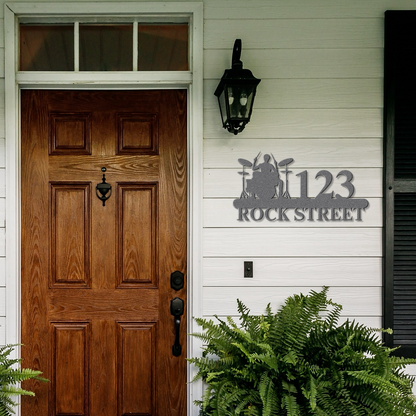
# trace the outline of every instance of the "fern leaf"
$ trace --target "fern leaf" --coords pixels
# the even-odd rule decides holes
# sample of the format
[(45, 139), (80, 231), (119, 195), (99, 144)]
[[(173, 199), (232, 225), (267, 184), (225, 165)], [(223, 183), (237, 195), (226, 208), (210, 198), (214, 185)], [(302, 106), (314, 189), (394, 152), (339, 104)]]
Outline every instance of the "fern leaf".
[(287, 413), (287, 416), (300, 416), (300, 410), (298, 405), (296, 402), (296, 398), (290, 394), (284, 392), (283, 397), (283, 403)]
[(262, 416), (270, 416), (274, 414), (276, 409), (277, 399), (275, 391), (275, 386), (272, 379), (268, 375), (267, 373), (263, 373), (260, 379), (259, 387), (259, 391), (262, 402), (263, 411)]
[(283, 358), (283, 361), (290, 364), (296, 365), (298, 360), (298, 358), (294, 351), (290, 350), (289, 351)]
[(310, 375), (309, 383), (304, 387), (302, 388), (302, 392), (306, 399), (308, 399), (311, 409), (314, 410), (316, 409), (316, 401), (317, 393), (316, 382), (312, 375)]

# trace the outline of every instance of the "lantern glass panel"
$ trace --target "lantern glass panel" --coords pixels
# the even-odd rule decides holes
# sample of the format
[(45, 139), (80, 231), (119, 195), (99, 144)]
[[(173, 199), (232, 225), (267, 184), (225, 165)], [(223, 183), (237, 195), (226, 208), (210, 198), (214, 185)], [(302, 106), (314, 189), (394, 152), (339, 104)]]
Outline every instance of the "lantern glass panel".
[(252, 101), (253, 101), (253, 88), (250, 86), (232, 86), (228, 88), (228, 93), (230, 109), (230, 119), (248, 120), (250, 117)]
[(227, 113), (226, 96), (225, 98), (226, 93), (224, 92), (227, 90), (223, 90), (218, 98), (219, 102), (220, 109), (223, 125), (225, 125), (227, 118)]

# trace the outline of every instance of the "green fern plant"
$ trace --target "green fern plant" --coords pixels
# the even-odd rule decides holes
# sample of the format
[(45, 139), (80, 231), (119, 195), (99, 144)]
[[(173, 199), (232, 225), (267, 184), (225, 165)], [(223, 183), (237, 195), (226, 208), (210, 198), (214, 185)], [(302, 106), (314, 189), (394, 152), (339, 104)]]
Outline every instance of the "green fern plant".
[(393, 350), (384, 346), (379, 336), (380, 329), (372, 329), (353, 321), (338, 324), (342, 307), (327, 298), (328, 287), (324, 287), (320, 292), (311, 291), (307, 296), (300, 294), (288, 298), (276, 314), (267, 305), (265, 314), (259, 316), (251, 315), (249, 309), (238, 299), (239, 325), (229, 316), (225, 321), (216, 316), (217, 322), (201, 318), (196, 321), (204, 331), (192, 335), (202, 340), (204, 344), (203, 356), (187, 360), (198, 368), (196, 379), (203, 379), (208, 385), (201, 401), (195, 402), (202, 407), (201, 415), (219, 416), (232, 415), (265, 416), (273, 415), (282, 416), (383, 416), (416, 415), (416, 400), (412, 393), (413, 378), (405, 374), (404, 367), (409, 364), (415, 364), (416, 360), (400, 358), (391, 355)]
[(34, 396), (33, 392), (25, 390), (19, 387), (19, 383), (28, 379), (36, 379), (42, 381), (49, 381), (39, 376), (42, 372), (29, 369), (21, 369), (20, 366), (21, 359), (10, 358), (10, 354), (16, 345), (0, 346), (0, 416), (9, 416), (14, 414), (13, 408), (16, 404), (13, 400), (14, 396), (19, 395), (29, 395)]

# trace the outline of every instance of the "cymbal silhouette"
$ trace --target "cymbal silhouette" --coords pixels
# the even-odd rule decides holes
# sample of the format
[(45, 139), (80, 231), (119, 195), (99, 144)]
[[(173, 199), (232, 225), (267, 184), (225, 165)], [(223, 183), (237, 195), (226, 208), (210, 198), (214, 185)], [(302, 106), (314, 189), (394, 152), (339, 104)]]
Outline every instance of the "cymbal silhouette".
[(252, 166), (252, 163), (249, 161), (245, 159), (240, 158), (239, 160), (238, 158), (238, 162), (243, 166), (250, 167)]
[(285, 166), (293, 162), (295, 160), (292, 158), (288, 158), (286, 159), (285, 159), (280, 162), (279, 162), (278, 166)]
[(247, 172), (237, 172), (241, 175), (245, 175), (243, 176), (248, 175), (250, 174)]

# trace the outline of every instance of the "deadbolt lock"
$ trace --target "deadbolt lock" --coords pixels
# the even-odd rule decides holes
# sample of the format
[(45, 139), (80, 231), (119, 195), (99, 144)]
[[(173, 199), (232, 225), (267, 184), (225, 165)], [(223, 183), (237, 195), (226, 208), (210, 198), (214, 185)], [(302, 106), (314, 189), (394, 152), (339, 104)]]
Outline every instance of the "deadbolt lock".
[(184, 275), (183, 273), (179, 271), (176, 271), (171, 274), (171, 281), (170, 279), (171, 288), (177, 291), (183, 288), (184, 286)]

